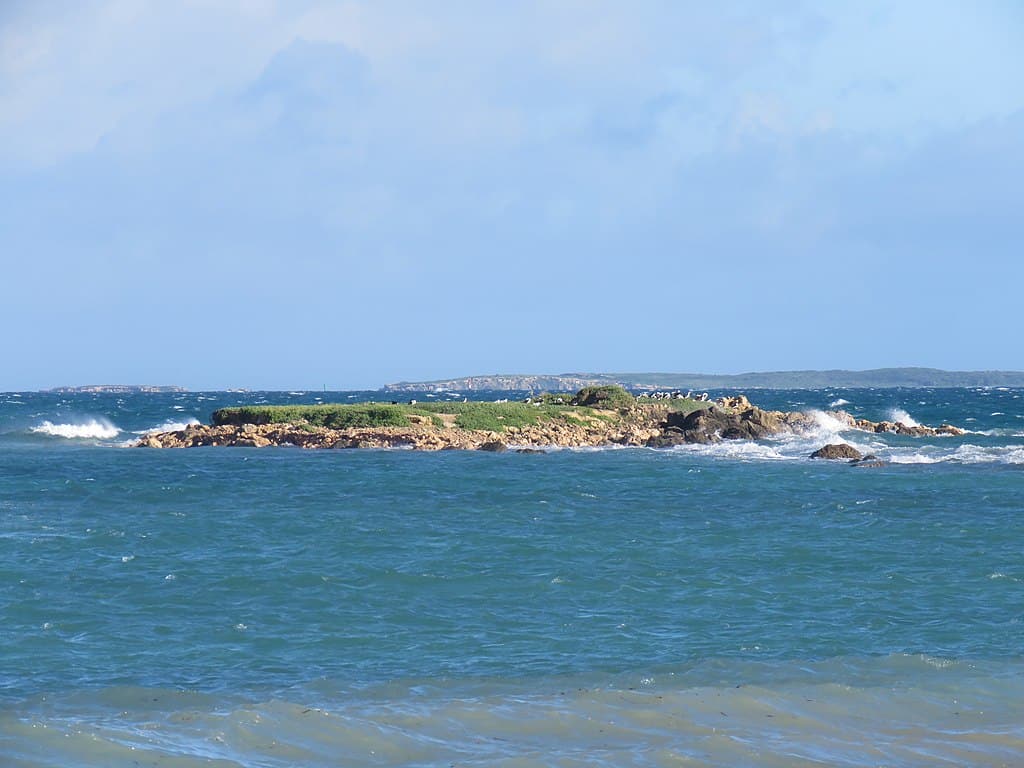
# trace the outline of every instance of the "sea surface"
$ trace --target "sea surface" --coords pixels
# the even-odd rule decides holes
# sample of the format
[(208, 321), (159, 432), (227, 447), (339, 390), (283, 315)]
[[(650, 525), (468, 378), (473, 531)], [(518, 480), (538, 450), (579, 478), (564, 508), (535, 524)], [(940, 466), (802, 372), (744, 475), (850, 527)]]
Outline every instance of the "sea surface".
[[(1024, 766), (1024, 389), (749, 391), (761, 406), (790, 409), (843, 408), (858, 416), (956, 424), (971, 430), (965, 437), (911, 438), (846, 431), (824, 414), (814, 436), (672, 449), (559, 450), (544, 454), (220, 448), (156, 450), (127, 447), (147, 430), (209, 419), (212, 409), (238, 403), (391, 400), (383, 393), (0, 394), (0, 767), (259, 766)], [(841, 438), (892, 463), (878, 469), (807, 459), (811, 450)]]

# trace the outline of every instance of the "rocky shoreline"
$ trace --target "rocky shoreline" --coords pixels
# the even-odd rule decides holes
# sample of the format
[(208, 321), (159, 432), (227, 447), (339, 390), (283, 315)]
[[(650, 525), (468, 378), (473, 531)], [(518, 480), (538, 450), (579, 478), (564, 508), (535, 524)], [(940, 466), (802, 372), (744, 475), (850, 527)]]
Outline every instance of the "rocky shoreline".
[[(684, 444), (719, 442), (725, 440), (756, 440), (786, 433), (809, 433), (819, 425), (819, 417), (812, 413), (764, 410), (750, 403), (745, 396), (719, 399), (686, 414), (656, 403), (637, 404), (627, 409), (591, 412), (568, 420), (549, 420), (525, 426), (510, 426), (501, 431), (465, 429), (450, 423), (439, 424), (431, 419), (410, 417), (409, 426), (360, 427), (337, 429), (301, 423), (191, 425), (181, 430), (146, 435), (135, 445), (139, 447), (170, 448), (213, 446), (259, 447), (290, 446), (311, 449), (367, 448), (408, 448), (418, 450), (505, 450), (510, 448), (533, 452), (549, 447), (593, 447), (608, 446), (667, 447)], [(888, 421), (876, 422), (855, 418), (844, 411), (829, 411), (826, 415), (853, 429), (918, 437), (964, 435), (964, 430), (946, 423), (936, 428)]]

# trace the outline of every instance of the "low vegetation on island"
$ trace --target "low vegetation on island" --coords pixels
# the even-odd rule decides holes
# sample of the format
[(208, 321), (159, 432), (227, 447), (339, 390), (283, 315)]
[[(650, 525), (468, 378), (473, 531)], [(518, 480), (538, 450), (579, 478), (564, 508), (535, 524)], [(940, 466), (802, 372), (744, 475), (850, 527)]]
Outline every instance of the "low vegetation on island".
[(594, 419), (606, 421), (614, 420), (618, 411), (633, 409), (638, 400), (620, 386), (596, 386), (582, 388), (575, 396), (560, 394), (545, 394), (522, 401), (498, 402), (431, 402), (342, 404), (245, 406), (220, 409), (213, 414), (212, 423), (216, 426), (253, 424), (258, 425), (283, 424), (306, 425), (337, 430), (360, 428), (394, 427), (399, 428), (429, 423), (438, 428), (453, 427), (469, 430), (504, 432), (510, 428), (521, 428), (554, 421), (576, 424)]

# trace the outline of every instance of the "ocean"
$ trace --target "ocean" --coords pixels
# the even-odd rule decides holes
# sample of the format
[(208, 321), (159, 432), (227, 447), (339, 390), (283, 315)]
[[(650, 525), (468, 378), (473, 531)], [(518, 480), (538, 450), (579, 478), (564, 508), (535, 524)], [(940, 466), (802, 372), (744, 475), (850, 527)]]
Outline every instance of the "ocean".
[[(816, 435), (663, 450), (624, 448), (551, 451), (543, 455), (446, 451), (210, 448), (157, 450), (127, 447), (147, 430), (206, 420), (215, 408), (234, 404), (392, 399), (383, 393), (0, 394), (0, 763), (4, 768), (386, 766), (1021, 766), (1024, 756), (1024, 390), (998, 389), (748, 391), (755, 404), (779, 409), (845, 409), (859, 417), (952, 423), (970, 430), (964, 437), (914, 438), (847, 431), (823, 414)], [(810, 451), (841, 438), (890, 462), (874, 469), (808, 459)]]

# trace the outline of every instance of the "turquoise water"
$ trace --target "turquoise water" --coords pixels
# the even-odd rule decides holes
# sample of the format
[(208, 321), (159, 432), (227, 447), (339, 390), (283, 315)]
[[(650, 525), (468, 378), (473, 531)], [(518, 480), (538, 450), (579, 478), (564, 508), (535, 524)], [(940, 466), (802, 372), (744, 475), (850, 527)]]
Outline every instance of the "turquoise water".
[(897, 408), (923, 423), (952, 422), (973, 430), (963, 438), (912, 439), (847, 432), (841, 436), (894, 462), (876, 470), (808, 460), (807, 453), (837, 436), (828, 418), (814, 436), (708, 447), (558, 451), (543, 455), (218, 448), (157, 451), (122, 447), (140, 431), (171, 421), (206, 420), (212, 409), (228, 402), (350, 400), (348, 393), (109, 396), (0, 395), (0, 755), (12, 766), (569, 765), (1024, 765), (1024, 423), (1023, 392), (1011, 390), (760, 392), (751, 399), (775, 407), (825, 408), (842, 398), (852, 413), (878, 419)]

